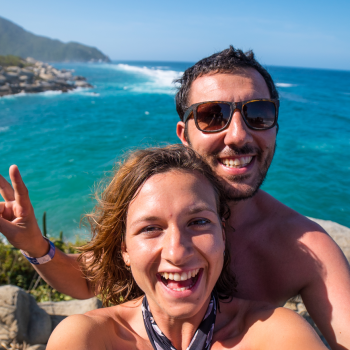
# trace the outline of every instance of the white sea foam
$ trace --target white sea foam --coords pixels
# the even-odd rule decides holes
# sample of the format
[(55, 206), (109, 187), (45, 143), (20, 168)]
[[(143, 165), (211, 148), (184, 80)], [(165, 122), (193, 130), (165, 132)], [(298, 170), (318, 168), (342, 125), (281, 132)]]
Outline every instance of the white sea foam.
[(295, 84), (285, 83), (276, 83), (276, 86), (279, 87), (292, 87), (296, 86)]
[(173, 80), (179, 78), (182, 74), (182, 72), (175, 71), (171, 70), (167, 70), (156, 68), (141, 67), (133, 66), (126, 64), (117, 64), (118, 69), (138, 74), (141, 74), (150, 77), (158, 86), (169, 87), (173, 87)]
[(113, 69), (130, 73), (130, 74), (134, 74), (148, 78), (148, 81), (144, 82), (138, 82), (131, 85), (121, 87), (125, 90), (137, 92), (148, 93), (159, 93), (174, 94), (175, 90), (174, 87), (173, 80), (179, 78), (184, 73), (177, 71), (171, 70), (167, 70), (165, 66), (164, 67), (158, 66), (149, 68), (145, 66), (141, 67), (120, 63), (122, 64), (113, 64), (99, 65), (100, 68), (109, 69)]
[(88, 92), (86, 88), (77, 87), (79, 88), (77, 88), (73, 90), (68, 91), (69, 94), (77, 94), (81, 96), (88, 96), (99, 97), (100, 95), (100, 94), (95, 92), (89, 91)]
[(3, 127), (0, 127), (0, 133), (5, 132), (9, 130), (9, 127), (7, 126)]

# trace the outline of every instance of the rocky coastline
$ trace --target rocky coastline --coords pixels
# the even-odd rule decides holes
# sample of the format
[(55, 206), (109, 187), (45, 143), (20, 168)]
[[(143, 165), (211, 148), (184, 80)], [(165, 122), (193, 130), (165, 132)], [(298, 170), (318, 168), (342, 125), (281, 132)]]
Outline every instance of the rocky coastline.
[(19, 65), (0, 66), (0, 97), (8, 95), (23, 93), (39, 93), (47, 91), (58, 91), (67, 92), (79, 88), (91, 88), (93, 86), (87, 82), (85, 77), (74, 75), (72, 70), (61, 69), (60, 70), (46, 63), (28, 57), (27, 59), (21, 60)]
[[(102, 307), (102, 303), (96, 298), (85, 300), (77, 300), (54, 302), (47, 302), (37, 303), (33, 297), (24, 290), (16, 286), (8, 285), (0, 286), (0, 350), (18, 349), (19, 350), (45, 350), (47, 341), (54, 328), (66, 317), (73, 314), (81, 314), (94, 309)], [(350, 228), (343, 226), (331, 221), (310, 218), (326, 230), (343, 251), (345, 256), (350, 264)], [(287, 302), (284, 307), (288, 308), (296, 312), (306, 320), (315, 330), (329, 350), (329, 346), (307, 311), (299, 295)]]

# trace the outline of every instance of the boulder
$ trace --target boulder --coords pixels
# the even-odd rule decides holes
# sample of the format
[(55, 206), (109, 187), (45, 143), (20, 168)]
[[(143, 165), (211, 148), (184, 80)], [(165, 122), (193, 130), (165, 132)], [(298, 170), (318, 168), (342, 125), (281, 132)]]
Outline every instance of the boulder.
[(103, 307), (102, 306), (102, 302), (98, 299), (96, 297), (84, 300), (75, 300), (56, 302), (44, 302), (38, 303), (38, 306), (44, 310), (50, 315), (54, 315), (67, 316), (75, 314), (83, 314), (89, 311)]
[(0, 75), (0, 85), (3, 85), (6, 81), (6, 77), (2, 75)]
[(8, 66), (6, 69), (7, 72), (13, 72), (18, 73), (20, 70), (20, 68), (16, 66)]
[(42, 73), (38, 76), (42, 79), (47, 81), (51, 81), (55, 79), (55, 78), (52, 74), (48, 74)]
[(21, 76), (25, 75), (26, 76), (29, 78), (33, 78), (34, 76), (34, 72), (32, 70), (26, 69), (22, 69), (20, 73)]
[(14, 72), (5, 72), (4, 75), (7, 81), (11, 83), (18, 81), (19, 77), (18, 73)]
[(75, 81), (74, 85), (77, 87), (90, 87), (92, 86), (85, 81), (77, 80), (79, 81)]
[(309, 219), (317, 223), (318, 224), (329, 234), (342, 250), (345, 256), (349, 262), (350, 264), (350, 229), (347, 227), (341, 225), (332, 221), (318, 219), (310, 218)]
[(4, 84), (6, 85), (0, 86), (0, 93), (6, 93), (11, 91), (10, 86), (8, 84)]
[(29, 344), (43, 344), (47, 342), (52, 330), (52, 326), (51, 319), (47, 312), (39, 307), (33, 297), (20, 288), (12, 285), (0, 286), (0, 340), (6, 342), (14, 340), (20, 343), (25, 342)]
[(33, 58), (29, 57), (28, 58), (27, 56), (26, 61), (31, 64), (36, 64), (34, 63), (39, 62)]
[(44, 350), (46, 349), (46, 345), (44, 344), (37, 344), (26, 348), (25, 350)]

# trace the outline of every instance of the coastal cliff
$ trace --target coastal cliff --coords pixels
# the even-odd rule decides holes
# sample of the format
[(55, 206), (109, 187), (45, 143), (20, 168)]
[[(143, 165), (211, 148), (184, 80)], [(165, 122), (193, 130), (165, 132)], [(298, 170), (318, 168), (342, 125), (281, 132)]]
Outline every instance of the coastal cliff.
[(36, 35), (27, 31), (16, 24), (4, 18), (0, 17), (0, 55), (13, 55), (23, 57), (32, 57), (37, 60), (48, 62), (110, 62), (110, 58), (96, 48), (73, 42), (64, 43), (58, 40), (54, 40), (43, 36)]
[(79, 88), (88, 88), (93, 86), (86, 82), (86, 78), (79, 76), (74, 76), (72, 71), (63, 69), (59, 70), (48, 64), (31, 58), (24, 60), (15, 56), (0, 56), (0, 97), (20, 93), (35, 93), (47, 91), (58, 91), (67, 92)]

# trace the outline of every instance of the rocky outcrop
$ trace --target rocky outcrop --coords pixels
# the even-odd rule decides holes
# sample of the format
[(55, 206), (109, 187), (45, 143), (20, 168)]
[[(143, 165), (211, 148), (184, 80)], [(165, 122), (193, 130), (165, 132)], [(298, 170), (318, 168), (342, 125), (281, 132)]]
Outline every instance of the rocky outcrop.
[(47, 342), (53, 330), (57, 325), (61, 321), (66, 317), (73, 314), (81, 314), (97, 308), (102, 307), (102, 303), (96, 298), (81, 301), (77, 300), (57, 302), (51, 302), (37, 303), (33, 297), (22, 289), (18, 287), (10, 285), (0, 286), (0, 349), (15, 348), (30, 350), (44, 350)]
[(89, 88), (93, 86), (87, 83), (85, 78), (81, 76), (74, 76), (73, 71), (63, 69), (59, 70), (48, 64), (43, 62), (37, 61), (32, 58), (27, 58), (25, 62), (26, 67), (22, 68), (17, 66), (0, 67), (0, 97), (6, 95), (17, 94), (22, 92), (29, 93), (35, 93), (47, 91), (58, 91), (67, 92), (79, 88)]
[(333, 239), (341, 249), (343, 252), (349, 263), (350, 263), (350, 228), (341, 225), (332, 221), (318, 219), (310, 218), (309, 219), (315, 222), (321, 226)]
[(19, 343), (36, 344), (43, 344), (47, 342), (52, 330), (51, 319), (48, 313), (39, 307), (33, 297), (20, 288), (11, 285), (8, 285), (0, 287), (0, 339), (1, 343), (8, 343), (15, 341)]

